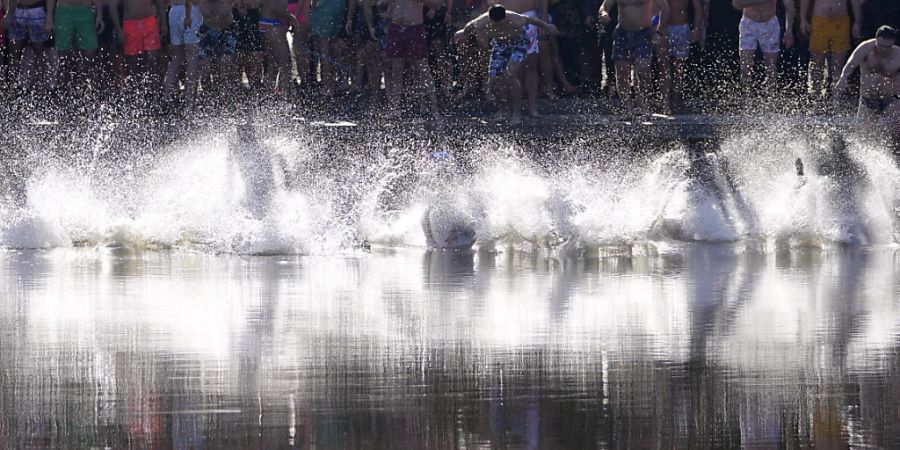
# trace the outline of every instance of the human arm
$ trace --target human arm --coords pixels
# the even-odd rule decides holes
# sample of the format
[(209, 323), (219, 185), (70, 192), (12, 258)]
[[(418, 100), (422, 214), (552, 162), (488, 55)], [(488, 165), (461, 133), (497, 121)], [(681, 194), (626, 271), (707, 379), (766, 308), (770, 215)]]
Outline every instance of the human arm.
[(102, 13), (103, 9), (103, 0), (94, 0), (95, 27), (96, 31), (99, 33), (105, 29), (106, 25), (104, 22)]
[(794, 43), (794, 35), (793, 31), (795, 15), (795, 9), (794, 0), (782, 0), (785, 12), (785, 24), (783, 40), (784, 42), (785, 48), (792, 48)]
[[(552, 35), (558, 35), (559, 31), (557, 27), (553, 24), (548, 23), (536, 17), (524, 16), (519, 16), (525, 19), (526, 24), (534, 25), (546, 31)], [(662, 0), (660, 1), (666, 1)]]
[(345, 23), (345, 30), (349, 35), (352, 31), (358, 2), (355, 0), (350, 0), (348, 5), (346, 18)]
[(701, 32), (705, 18), (703, 7), (701, 0), (692, 0), (691, 3), (693, 11), (693, 21), (691, 37), (691, 42), (700, 42)]
[(609, 15), (609, 11), (616, 5), (616, 0), (604, 0), (599, 9), (598, 17), (601, 23), (606, 24), (610, 24), (612, 20)]
[(374, 17), (372, 11), (372, 7), (371, 0), (362, 0), (363, 11), (364, 19), (366, 22), (367, 29), (371, 38), (376, 41), (378, 40), (374, 26)]
[(55, 12), (56, 2), (55, 0), (47, 0), (45, 8), (46, 8), (46, 17), (44, 25), (44, 30), (48, 33), (53, 33)]
[(183, 21), (183, 25), (186, 30), (190, 28), (192, 23), (191, 17), (192, 13), (193, 3), (192, 5), (192, 0), (185, 0), (185, 16)]
[(870, 52), (874, 44), (874, 40), (871, 40), (859, 45), (853, 52), (847, 62), (842, 69), (840, 77), (835, 84), (834, 89), (834, 95), (837, 96), (842, 95), (848, 87), (849, 78), (862, 63)]
[(810, 0), (800, 0), (800, 9), (799, 13), (800, 19), (800, 32), (804, 35), (808, 36), (810, 32), (810, 27), (809, 16)]
[(852, 26), (852, 37), (855, 39), (861, 39), (861, 30), (863, 18), (863, 13), (860, 0), (851, 0), (850, 2), (853, 13), (854, 18), (854, 22)]
[(156, 15), (157, 15), (160, 32), (161, 37), (168, 35), (168, 22), (166, 13), (165, 6), (162, 0), (155, 0), (154, 4), (156, 9)]
[(14, 14), (19, 0), (8, 0), (5, 5), (5, 15), (0, 25), (4, 30), (7, 29), (14, 19)]
[(655, 0), (654, 3), (659, 12), (659, 22), (657, 25), (657, 29), (656, 31), (662, 35), (667, 35), (668, 29), (667, 25), (668, 25), (669, 8), (667, 0)]

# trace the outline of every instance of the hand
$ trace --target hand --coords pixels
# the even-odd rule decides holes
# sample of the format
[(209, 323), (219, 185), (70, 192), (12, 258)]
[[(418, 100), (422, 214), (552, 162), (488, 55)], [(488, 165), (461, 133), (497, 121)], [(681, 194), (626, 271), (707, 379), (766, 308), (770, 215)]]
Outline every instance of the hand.
[(605, 11), (601, 11), (599, 16), (599, 20), (603, 25), (609, 24), (613, 21), (612, 20), (608, 13)]
[(593, 17), (589, 16), (588, 16), (584, 18), (584, 25), (587, 27), (592, 27), (594, 23), (593, 24), (594, 20)]
[(48, 34), (52, 34), (54, 26), (54, 23), (52, 18), (51, 17), (47, 17), (45, 21), (44, 28), (44, 29)]
[(428, 9), (428, 11), (426, 14), (426, 15), (429, 20), (433, 20), (436, 14), (436, 11), (432, 9)]
[(852, 26), (852, 35), (853, 39), (858, 40), (860, 39), (862, 34), (861, 31), (861, 23), (857, 21)]
[(838, 98), (844, 94), (849, 87), (848, 82), (844, 77), (840, 77), (836, 83), (833, 89), (833, 97)]
[(809, 36), (811, 27), (809, 21), (805, 20), (807, 19), (802, 19), (800, 25), (800, 31), (802, 35)]
[(346, 33), (350, 34), (352, 33), (353, 25), (353, 18), (348, 18), (345, 23), (345, 31)]
[(183, 21), (183, 25), (185, 30), (190, 29), (192, 22), (190, 15), (186, 15)]
[(0, 23), (0, 30), (4, 30), (8, 29), (11, 23), (14, 16), (15, 15), (6, 15)]
[(125, 38), (124, 33), (122, 29), (117, 29), (116, 35), (117, 37), (117, 39), (120, 44), (124, 44), (125, 40)]
[(105, 24), (101, 15), (96, 18), (95, 24), (96, 32), (99, 34), (103, 32), (105, 28)]
[(699, 28), (694, 28), (691, 33), (691, 42), (698, 43), (701, 41), (702, 35), (702, 30)]
[(369, 35), (373, 41), (378, 41), (378, 38), (375, 30), (374, 27), (370, 26), (368, 28)]
[(555, 36), (559, 35), (559, 31), (555, 24), (549, 24), (546, 28), (546, 30), (550, 35)]
[(786, 31), (783, 38), (784, 45), (786, 49), (790, 49), (793, 47), (794, 43), (794, 37), (792, 32), (788, 31)]
[(165, 37), (169, 35), (169, 33), (168, 26), (164, 24), (160, 27), (160, 35), (161, 37)]
[(449, 27), (450, 26), (453, 24), (453, 17), (450, 12), (451, 11), (447, 11), (447, 12), (445, 15), (445, 25)]

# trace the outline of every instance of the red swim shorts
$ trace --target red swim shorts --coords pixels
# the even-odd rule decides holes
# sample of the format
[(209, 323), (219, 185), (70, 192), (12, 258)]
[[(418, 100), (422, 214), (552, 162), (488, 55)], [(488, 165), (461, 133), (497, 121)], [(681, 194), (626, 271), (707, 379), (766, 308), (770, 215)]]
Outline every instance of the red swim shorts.
[(127, 56), (135, 56), (147, 52), (161, 49), (160, 34), (156, 16), (148, 16), (141, 19), (131, 19), (123, 21), (124, 47), (124, 54)]
[(428, 57), (428, 47), (424, 25), (422, 24), (406, 27), (391, 23), (388, 27), (386, 35), (386, 41), (385, 53), (388, 58), (397, 58), (424, 59)]

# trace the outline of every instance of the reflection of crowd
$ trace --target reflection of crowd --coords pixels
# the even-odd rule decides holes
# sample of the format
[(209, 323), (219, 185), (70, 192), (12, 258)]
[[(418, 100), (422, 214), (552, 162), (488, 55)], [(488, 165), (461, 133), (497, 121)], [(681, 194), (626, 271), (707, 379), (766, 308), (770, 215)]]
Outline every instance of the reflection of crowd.
[[(771, 97), (778, 89), (796, 94), (804, 90), (814, 100), (828, 95), (854, 44), (872, 38), (880, 26), (900, 23), (900, 2), (893, 0), (601, 0), (505, 0), (503, 13), (488, 14), (495, 0), (3, 0), (2, 70), (7, 87), (17, 92), (131, 92), (167, 102), (193, 99), (240, 88), (286, 96), (298, 92), (318, 98), (364, 96), (371, 106), (400, 110), (417, 102), (438, 117), (446, 104), (481, 98), (497, 104), (509, 95), (527, 97), (527, 113), (537, 115), (536, 98), (603, 97), (620, 100), (626, 113), (681, 112), (692, 108), (683, 99), (720, 100), (723, 92), (756, 93)], [(893, 73), (884, 73), (879, 84), (897, 84)], [(900, 93), (900, 87), (883, 89), (884, 99)], [(467, 24), (481, 16), (482, 23), (461, 34)], [(740, 83), (745, 89), (718, 89)]]

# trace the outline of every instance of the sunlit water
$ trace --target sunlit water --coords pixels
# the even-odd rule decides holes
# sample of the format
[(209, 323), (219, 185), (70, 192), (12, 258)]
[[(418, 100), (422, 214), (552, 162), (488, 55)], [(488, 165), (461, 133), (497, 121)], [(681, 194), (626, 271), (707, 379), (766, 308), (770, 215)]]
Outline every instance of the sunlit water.
[[(791, 133), (759, 133), (726, 139), (698, 173), (697, 155), (681, 146), (643, 156), (572, 157), (541, 163), (507, 142), (474, 142), (448, 158), (432, 156), (442, 145), (369, 143), (373, 151), (336, 151), (334, 143), (285, 133), (259, 132), (223, 137), (212, 131), (182, 140), (152, 156), (124, 160), (30, 153), (0, 201), (0, 443), (3, 447), (458, 448), (649, 448), (900, 447), (900, 255), (896, 247), (900, 174), (888, 153), (875, 145), (851, 142), (852, 173), (836, 173), (823, 146)], [(427, 249), (452, 245), (462, 228), (476, 241), (471, 250)], [(799, 177), (793, 164), (799, 156), (807, 165), (806, 175)]]

